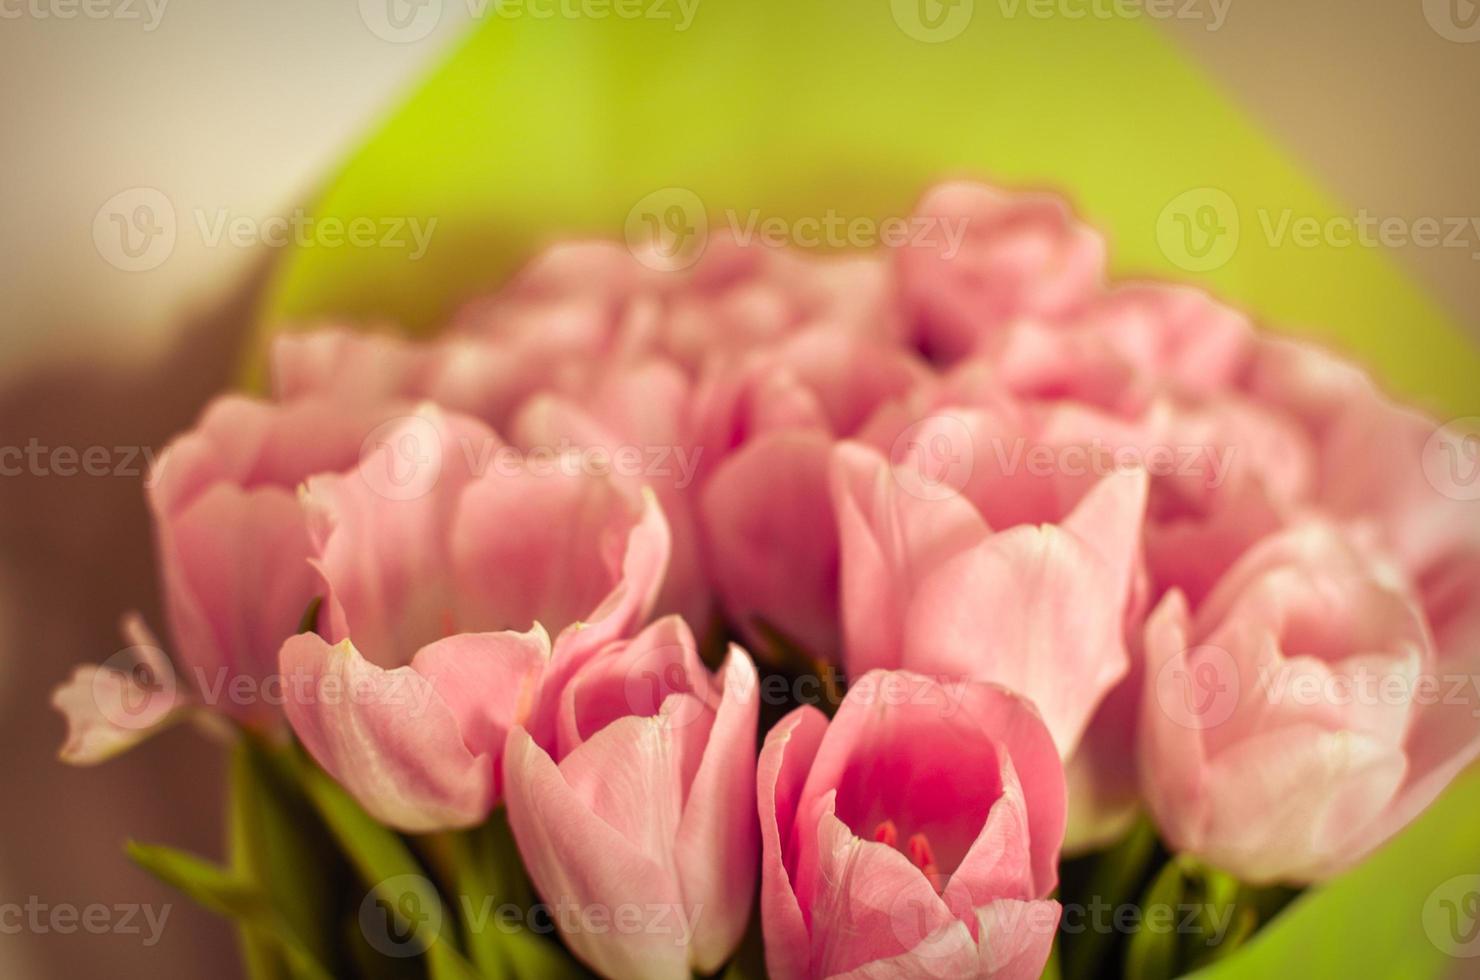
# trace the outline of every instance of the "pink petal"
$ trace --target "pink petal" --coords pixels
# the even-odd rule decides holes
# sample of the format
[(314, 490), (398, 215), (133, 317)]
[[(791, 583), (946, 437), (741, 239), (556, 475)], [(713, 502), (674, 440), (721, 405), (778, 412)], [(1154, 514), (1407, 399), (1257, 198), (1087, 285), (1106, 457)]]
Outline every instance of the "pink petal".
[(426, 404), (378, 432), (357, 468), (348, 474), (311, 478), (305, 498), (315, 541), (316, 565), (328, 591), (323, 624), (331, 640), (351, 636), (372, 662), (387, 667), (405, 663), (411, 653), (430, 642), (456, 632), (479, 629), (529, 628), (530, 621), (497, 621), (489, 617), (470, 617), (460, 608), (449, 542), (464, 490), (473, 476), (468, 454), (495, 453), (501, 444), (490, 429), (469, 418), (445, 413)]
[[(978, 184), (956, 181), (932, 188), (916, 208), (916, 218), (942, 223), (926, 243), (895, 250), (906, 307), (920, 325), (924, 348), (937, 358), (951, 361), (971, 351), (988, 334), (1018, 317), (1061, 317), (1073, 314), (1099, 290), (1104, 274), (1105, 243), (1095, 231), (1074, 221), (1061, 199), (1050, 195), (1010, 194)], [(952, 221), (966, 233), (958, 253), (953, 250), (948, 233)]]
[[(295, 630), (312, 598), (323, 591), (308, 564), (310, 550), (304, 515), (294, 494), (300, 482), (313, 474), (343, 470), (353, 463), (365, 437), (390, 406), (347, 406), (311, 399), (283, 407), (228, 395), (211, 403), (194, 429), (172, 442), (158, 462), (149, 481), (149, 500), (157, 531), (166, 610), (182, 667), (193, 672), (196, 688), (220, 694), (240, 677), (262, 685), (276, 668), (277, 649)], [(230, 702), (213, 695), (212, 706), (252, 725), (274, 724), (278, 713), (259, 696), (248, 703)]]
[(714, 712), (720, 700), (713, 690), (709, 673), (698, 656), (693, 636), (687, 625), (677, 616), (666, 616), (647, 627), (632, 640), (610, 644), (585, 663), (561, 690), (556, 724), (555, 757), (561, 759), (606, 726), (626, 716), (656, 717), (672, 695), (696, 695), (696, 703), (705, 711)]
[(369, 399), (405, 398), (418, 399), (427, 396), (423, 383), (429, 367), (430, 348), (388, 334), (371, 334), (343, 327), (328, 327), (300, 333), (284, 333), (273, 340), (269, 356), (273, 392), (280, 401), (293, 401), (309, 396), (354, 397)]
[(1208, 770), (1209, 799), (1207, 845), (1202, 852), (1209, 861), (1254, 885), (1275, 882), (1303, 883), (1312, 880), (1317, 869), (1357, 856), (1345, 846), (1352, 836), (1379, 816), (1404, 778), (1406, 762), (1400, 749), (1350, 731), (1333, 732), (1297, 726), (1246, 740), (1216, 756)]
[[(1018, 773), (1026, 806), (1033, 897), (1043, 896), (1053, 888), (1066, 815), (1062, 770), (1050, 732), (1027, 701), (997, 686), (966, 681), (939, 681), (907, 671), (874, 671), (855, 681), (830, 726), (809, 774), (798, 812), (806, 815), (825, 794), (836, 792), (836, 816), (856, 832), (868, 833), (884, 819), (927, 833), (943, 874), (961, 865), (972, 853), (1003, 790), (1002, 772)], [(802, 833), (795, 878), (798, 897), (805, 909), (814, 885), (809, 839)]]
[(766, 623), (816, 659), (836, 660), (837, 642), (838, 548), (836, 524), (829, 495), (827, 467), (832, 440), (816, 431), (780, 431), (756, 439), (725, 461), (704, 488), (701, 503), (711, 577), (737, 628), (768, 646), (758, 622)]
[(690, 962), (700, 974), (717, 972), (739, 944), (749, 919), (755, 890), (757, 859), (759, 852), (759, 826), (754, 818), (756, 797), (756, 745), (759, 705), (758, 676), (748, 654), (733, 645), (717, 680), (724, 692), (697, 772), (690, 784), (674, 850), (686, 904), (704, 909), (691, 944)]
[(134, 644), (102, 666), (87, 664), (76, 667), (69, 680), (53, 689), (50, 704), (66, 718), (67, 735), (58, 757), (65, 763), (81, 766), (95, 765), (122, 753), (178, 720), (190, 700), (179, 690), (173, 669), (157, 643), (133, 616), (124, 627)]
[[(1419, 702), (1403, 746), (1409, 769), (1387, 810), (1349, 843), (1335, 870), (1355, 863), (1421, 814), (1480, 754), (1480, 645), (1479, 564), (1472, 558), (1441, 573), (1426, 589), (1426, 605), (1434, 625), (1439, 656), (1431, 674), (1420, 678), (1414, 690)], [(1321, 869), (1323, 878), (1331, 869)]]
[(355, 463), (363, 440), (375, 425), (394, 411), (394, 405), (347, 406), (323, 399), (309, 399), (290, 405), (276, 405), (236, 395), (224, 395), (210, 402), (194, 428), (177, 438), (162, 452), (148, 483), (150, 503), (157, 519), (179, 512), (214, 483), (228, 482), (246, 489), (272, 486), (291, 491), (311, 474), (344, 470)]
[(1183, 286), (1149, 283), (1123, 285), (1111, 291), (1087, 311), (1082, 320), (1107, 337), (1116, 348), (1145, 371), (1170, 378), (1191, 390), (1204, 390), (1235, 384), (1252, 357), (1255, 335), (1248, 317), (1223, 305), (1199, 290)]
[(790, 713), (768, 732), (757, 762), (757, 803), (760, 820), (762, 847), (761, 886), (761, 913), (764, 930), (766, 961), (769, 974), (779, 980), (812, 976), (808, 927), (789, 876), (789, 843), (793, 837), (803, 790), (812, 763), (829, 723), (824, 715), (813, 706), (801, 706)]
[(682, 811), (685, 761), (673, 729), (660, 717), (648, 718), (627, 716), (609, 724), (580, 745), (561, 762), (561, 771), (574, 793), (588, 809), (618, 831), (630, 843), (677, 880), (677, 872), (672, 848)]
[[(645, 779), (657, 780), (657, 794), (643, 801), (655, 822), (665, 817), (676, 826), (676, 792), (668, 768), (653, 753), (661, 741), (650, 720), (633, 718), (631, 727), (652, 729), (620, 754), (620, 768), (613, 776), (621, 788), (603, 792), (596, 767), (609, 756), (600, 744), (589, 743), (576, 753), (592, 751), (594, 767), (577, 760), (583, 791), (578, 791), (544, 751), (521, 729), (514, 730), (506, 744), (504, 769), (510, 823), (528, 873), (545, 901), (570, 916), (585, 910), (615, 910), (636, 904), (646, 910), (659, 906), (669, 911), (665, 921), (675, 923), (681, 911), (690, 923), (702, 910), (685, 909), (679, 884), (674, 873), (591, 808), (592, 798), (601, 793), (603, 805), (639, 792)], [(687, 952), (679, 936), (667, 930), (645, 929), (629, 932), (575, 928), (562, 931), (567, 944), (583, 962), (604, 975), (616, 978), (670, 978), (685, 980), (690, 976)], [(631, 830), (636, 819), (623, 821)]]
[[(1001, 684), (1035, 701), (1064, 756), (1070, 754), (1099, 702), (1129, 666), (1121, 632), (1130, 583), (1105, 564), (1097, 551), (1071, 532), (1050, 526), (1022, 526), (997, 534), (943, 564), (924, 581), (912, 603), (906, 624), (906, 663), (923, 673), (962, 676)], [(1063, 684), (1064, 677), (1076, 677), (1075, 685)]]
[(554, 745), (556, 716), (563, 690), (570, 678), (604, 646), (628, 634), (648, 617), (657, 598), (669, 555), (670, 531), (654, 494), (645, 491), (641, 496), (641, 510), (622, 540), (624, 548), (617, 557), (619, 575), (602, 601), (581, 620), (566, 627), (556, 638), (551, 662), (543, 680), (535, 709), (527, 726), (540, 745)]
[(229, 696), (237, 677), (255, 680), (257, 694), (276, 671), (276, 649), (296, 632), (311, 599), (323, 589), (309, 562), (310, 544), (303, 510), (291, 492), (272, 486), (247, 491), (223, 481), (202, 492), (185, 508), (160, 522), (158, 532), (167, 616), (189, 681), (211, 706), (249, 724), (268, 725), (276, 719), (276, 708), (259, 695), (240, 701)]
[[(494, 801), (493, 759), (485, 754), (475, 755), (466, 745), (457, 715), (426, 678), (409, 666), (386, 670), (366, 661), (348, 640), (332, 647), (315, 633), (294, 636), (282, 646), (281, 663), (287, 699), (284, 707), (297, 736), (322, 768), (348, 789), (366, 810), (382, 822), (406, 832), (426, 832), (474, 825), (485, 819)], [(434, 650), (429, 659), (436, 661), (442, 656)]]
[(516, 472), (489, 475), (470, 486), (461, 503), (453, 532), (453, 558), (462, 606), (469, 619), (492, 625), (526, 628), (536, 620), (557, 633), (582, 623), (578, 630), (600, 629), (607, 635), (582, 637), (582, 646), (596, 646), (618, 635), (651, 608), (660, 585), (668, 548), (667, 529), (652, 494), (629, 494), (604, 476), (523, 467)]
[[(1040, 897), (1035, 883), (1031, 855), (1031, 837), (1026, 800), (1011, 757), (1004, 757), (999, 764), (1001, 795), (993, 804), (978, 836), (947, 882), (942, 897), (956, 917), (968, 922), (973, 909), (1000, 898), (1025, 899)], [(1047, 878), (1043, 895), (1051, 891), (1053, 878)], [(1040, 848), (1045, 854), (1053, 848)]]
[[(578, 402), (575, 396), (543, 394), (526, 401), (512, 425), (513, 440), (525, 450), (563, 446), (600, 447), (614, 455), (613, 474), (634, 489), (651, 485), (672, 528), (670, 563), (656, 607), (660, 613), (676, 612), (697, 625), (709, 622), (711, 600), (704, 577), (690, 489), (704, 453), (688, 442), (685, 425), (690, 405), (690, 385), (686, 377), (668, 362), (652, 361), (609, 371)], [(630, 453), (639, 466), (620, 460)]]
[(831, 793), (817, 801), (816, 842), (807, 850), (816, 855), (816, 867), (809, 877), (814, 886), (808, 905), (814, 975), (824, 977), (842, 973), (873, 961), (895, 957), (922, 944), (955, 919), (931, 882), (903, 853), (885, 844), (862, 840), (832, 813)]
[[(1066, 791), (1059, 756), (1050, 733), (1032, 702), (1009, 691), (990, 684), (966, 685), (961, 703), (970, 720), (989, 738), (1002, 747), (1003, 789), (1017, 788), (1025, 815), (1033, 897), (1045, 897), (1056, 887), (1058, 859), (1066, 821)], [(990, 828), (984, 828), (965, 860), (973, 861)]]
[(1061, 912), (1058, 902), (1050, 901), (1023, 902), (1010, 899), (1001, 899), (992, 902), (977, 911), (978, 957), (977, 975), (1005, 980), (1034, 980), (1042, 975), (1050, 955)]
[(1140, 719), (1138, 744), (1142, 791), (1164, 839), (1176, 849), (1197, 852), (1203, 843), (1208, 816), (1207, 761), (1201, 737), (1202, 720), (1195, 707), (1202, 704), (1221, 712), (1220, 706), (1203, 698), (1204, 691), (1187, 665), (1187, 652), (1191, 645), (1189, 617), (1185, 599), (1176, 591), (1170, 593), (1149, 617), (1145, 629), (1145, 688)]
[(831, 467), (832, 489), (841, 546), (841, 587), (846, 663), (851, 674), (859, 676), (871, 669), (902, 667), (906, 606), (922, 579), (956, 553), (983, 539), (989, 532), (978, 514), (963, 498), (947, 490), (929, 500), (908, 492), (882, 455), (857, 443), (842, 443), (834, 450)]
[(513, 632), (454, 635), (423, 648), (412, 658), (411, 668), (424, 677), (453, 714), (466, 749), (475, 756), (490, 756), (494, 763), (494, 798), (501, 798), (503, 744), (512, 728), (523, 725), (533, 711), (541, 679), (551, 657), (550, 640), (539, 624), (526, 634)]

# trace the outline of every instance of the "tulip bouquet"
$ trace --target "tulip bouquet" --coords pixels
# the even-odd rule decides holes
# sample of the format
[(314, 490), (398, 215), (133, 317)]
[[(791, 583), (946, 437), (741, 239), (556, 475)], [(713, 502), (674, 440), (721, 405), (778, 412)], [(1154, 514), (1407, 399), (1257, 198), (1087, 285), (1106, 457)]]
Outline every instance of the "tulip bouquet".
[[(732, 237), (557, 244), (427, 343), (333, 327), (283, 335), (271, 350), (272, 397), (221, 396), (160, 458), (150, 481), (168, 640), (127, 619), (128, 649), (104, 665), (80, 668), (54, 697), (69, 726), (63, 759), (94, 764), (183, 719), (233, 741), (238, 757), (230, 865), (134, 844), (138, 861), (239, 923), (253, 976), (744, 977), (1172, 976), (1230, 957), (1302, 888), (1351, 868), (1426, 809), (1480, 749), (1480, 526), (1472, 499), (1476, 437), (1390, 401), (1362, 371), (1320, 348), (1257, 332), (1247, 317), (1190, 287), (1106, 281), (1104, 240), (1056, 198), (951, 182), (925, 194), (903, 239), (874, 252), (819, 256)], [(1086, 911), (1104, 904), (1137, 908), (1139, 924), (1097, 928)]]

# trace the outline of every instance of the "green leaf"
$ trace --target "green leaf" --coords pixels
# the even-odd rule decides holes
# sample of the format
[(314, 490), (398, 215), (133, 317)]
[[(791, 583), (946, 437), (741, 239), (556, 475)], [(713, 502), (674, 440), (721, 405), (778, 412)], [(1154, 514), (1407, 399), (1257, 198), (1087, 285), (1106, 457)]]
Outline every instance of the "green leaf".
[(575, 980), (590, 975), (556, 943), (525, 928), (526, 917), (515, 923), (504, 913), (515, 908), (526, 914), (537, 898), (526, 874), (504, 810), (501, 806), (478, 828), (446, 835), (463, 927), (471, 957), (485, 977), (564, 978)]
[[(1150, 870), (1148, 865), (1157, 851), (1157, 837), (1149, 821), (1143, 817), (1137, 821), (1121, 841), (1095, 859), (1093, 869), (1084, 885), (1069, 891), (1067, 882), (1061, 882), (1061, 901), (1075, 903), (1082, 909), (1104, 906), (1117, 908), (1136, 899)], [(1080, 980), (1101, 975), (1105, 958), (1119, 955), (1114, 948), (1117, 936), (1114, 931), (1086, 927), (1072, 934), (1062, 935), (1055, 949), (1062, 953), (1064, 976), (1072, 980)]]
[(254, 933), (254, 942), (275, 944), (285, 963), (289, 975), (300, 980), (331, 980), (331, 975), (309, 951), (301, 939), (297, 924), (284, 917), (255, 885), (242, 879), (231, 871), (201, 858), (164, 846), (146, 845), (130, 841), (127, 846), (128, 855), (138, 865), (189, 896), (207, 909), (237, 921)]
[[(263, 893), (286, 920), (293, 923), (310, 951), (320, 963), (335, 964), (338, 952), (335, 943), (336, 891), (347, 879), (347, 870), (302, 790), (286, 776), (269, 749), (253, 737), (243, 737), (233, 748), (230, 790), (229, 843), (233, 872)], [(245, 936), (249, 963), (254, 969), (271, 970), (270, 959), (249, 936)]]
[(453, 944), (449, 934), (455, 926), (436, 889), (423, 868), (397, 834), (374, 820), (326, 774), (296, 753), (291, 758), (304, 789), (370, 893), (361, 903), (361, 923), (372, 946), (379, 945), (388, 955), (425, 954), (431, 980), (470, 980), (479, 974)]
[[(1125, 969), (1128, 980), (1168, 980), (1177, 975), (1180, 961), (1179, 938), (1177, 931), (1161, 931), (1141, 927), (1131, 934), (1127, 947)], [(1182, 904), (1186, 890), (1183, 864), (1175, 858), (1166, 862), (1139, 903), (1143, 915), (1152, 908), (1176, 908)]]

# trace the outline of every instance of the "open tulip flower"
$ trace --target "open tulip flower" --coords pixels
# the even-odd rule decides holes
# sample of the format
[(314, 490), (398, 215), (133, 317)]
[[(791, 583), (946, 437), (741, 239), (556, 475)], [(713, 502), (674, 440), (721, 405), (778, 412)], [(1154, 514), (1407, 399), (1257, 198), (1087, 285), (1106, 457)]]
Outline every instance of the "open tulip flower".
[(857, 681), (831, 721), (810, 706), (797, 709), (771, 730), (760, 757), (758, 783), (764, 851), (761, 913), (768, 937), (767, 962), (773, 978), (904, 976), (935, 977), (975, 976), (1038, 977), (1048, 957), (1060, 909), (1051, 899), (1065, 819), (1065, 788), (1052, 737), (1029, 703), (997, 685), (968, 682), (939, 683), (910, 672), (873, 671)]
[(491, 430), (471, 419), (428, 408), (384, 426), (379, 444), (352, 473), (319, 476), (306, 483), (305, 501), (314, 534), (313, 564), (319, 571), (325, 596), (325, 633), (332, 641), (350, 637), (372, 662), (393, 668), (426, 642), (461, 632), (528, 628), (538, 621), (556, 635), (557, 672), (640, 623), (651, 609), (663, 579), (669, 547), (668, 527), (653, 494), (628, 491), (607, 476), (565, 468), (554, 458), (541, 463), (502, 455), (504, 444)]
[[(1326, 887), (1421, 817), (1480, 752), (1480, 434), (1400, 405), (1355, 366), (1309, 343), (1263, 335), (1248, 315), (1189, 285), (1106, 281), (1106, 240), (1057, 198), (954, 181), (927, 191), (910, 220), (920, 234), (850, 255), (806, 254), (731, 227), (691, 255), (635, 240), (555, 242), (496, 291), (463, 304), (442, 336), (419, 341), (335, 325), (277, 338), (269, 354), (272, 400), (223, 395), (159, 459), (149, 485), (169, 643), (127, 617), (128, 651), (77, 670), (53, 697), (69, 724), (63, 759), (95, 764), (184, 717), (237, 746), (232, 869), (144, 849), (151, 870), (243, 920), (254, 958), (297, 978), (377, 971), (380, 953), (433, 980), (557, 977), (890, 980), (967, 977), (1118, 976), (1155, 980), (1234, 961), (1302, 888)], [(1192, 923), (1157, 932), (1151, 915), (1187, 906)], [(1084, 915), (1109, 902), (1114, 928), (1085, 928)], [(333, 918), (357, 906), (362, 944)]]

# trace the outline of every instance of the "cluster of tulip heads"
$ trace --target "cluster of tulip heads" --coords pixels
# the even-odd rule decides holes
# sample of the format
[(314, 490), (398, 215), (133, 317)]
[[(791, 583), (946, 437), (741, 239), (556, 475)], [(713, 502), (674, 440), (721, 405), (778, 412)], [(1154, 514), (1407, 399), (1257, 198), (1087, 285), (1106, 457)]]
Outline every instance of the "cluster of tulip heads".
[(1316, 882), (1355, 864), (1425, 809), (1480, 749), (1480, 525), (1474, 437), (1393, 402), (1359, 369), (1317, 347), (1256, 332), (1244, 315), (1187, 286), (1106, 282), (1104, 241), (1054, 197), (950, 182), (918, 203), (910, 242), (865, 253), (821, 255), (718, 235), (686, 258), (607, 242), (558, 243), (426, 343), (334, 327), (280, 336), (271, 353), (272, 397), (221, 396), (163, 455), (149, 481), (168, 631), (162, 645), (131, 619), (132, 654), (153, 676), (84, 666), (55, 695), (70, 724), (64, 758), (95, 763), (177, 719), (208, 714), (266, 739), (293, 739), (378, 822), (412, 836), (481, 825), (503, 807), (529, 880), (552, 907), (670, 909), (683, 928), (588, 929), (559, 918), (564, 946), (606, 977), (684, 977), (718, 971), (734, 954), (758, 905), (768, 973), (775, 977), (1039, 976), (1055, 940), (1060, 856), (1106, 847), (1145, 813), (1168, 848), (1254, 884)]

